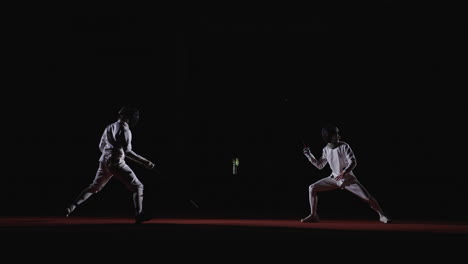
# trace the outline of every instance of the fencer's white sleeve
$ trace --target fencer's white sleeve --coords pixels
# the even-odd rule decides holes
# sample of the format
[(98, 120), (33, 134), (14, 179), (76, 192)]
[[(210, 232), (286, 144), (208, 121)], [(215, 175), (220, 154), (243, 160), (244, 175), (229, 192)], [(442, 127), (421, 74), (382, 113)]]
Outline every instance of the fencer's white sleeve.
[(323, 169), (328, 162), (326, 158), (327, 155), (326, 154), (325, 147), (322, 151), (322, 156), (318, 159), (316, 159), (314, 155), (311, 153), (310, 152), (309, 160), (314, 166), (321, 170), (322, 169)]
[(355, 155), (351, 148), (348, 144), (344, 144), (343, 148), (347, 166), (343, 169), (343, 171), (345, 174), (350, 172), (356, 167), (357, 163)]

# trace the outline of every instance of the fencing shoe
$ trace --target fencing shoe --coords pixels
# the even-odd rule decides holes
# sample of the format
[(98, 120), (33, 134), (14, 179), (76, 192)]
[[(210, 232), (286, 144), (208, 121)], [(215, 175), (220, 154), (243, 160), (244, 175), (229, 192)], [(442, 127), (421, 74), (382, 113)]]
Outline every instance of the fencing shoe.
[(390, 219), (383, 215), (381, 215), (379, 219), (380, 222), (385, 223), (389, 223), (392, 221)]
[(317, 216), (310, 215), (305, 218), (301, 219), (301, 222), (306, 223), (315, 223), (320, 222), (319, 217)]
[(152, 216), (144, 212), (141, 213), (135, 216), (135, 224), (139, 224), (143, 222), (148, 221), (152, 219)]
[(73, 212), (77, 205), (76, 204), (72, 204), (66, 208), (66, 210), (65, 217), (69, 217), (72, 212)]

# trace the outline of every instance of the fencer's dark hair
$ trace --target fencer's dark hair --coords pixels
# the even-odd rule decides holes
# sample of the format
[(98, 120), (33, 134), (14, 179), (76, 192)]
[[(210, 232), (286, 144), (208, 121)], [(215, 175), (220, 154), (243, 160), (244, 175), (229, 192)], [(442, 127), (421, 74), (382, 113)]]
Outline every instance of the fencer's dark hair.
[(138, 108), (132, 105), (127, 105), (123, 107), (118, 111), (119, 118), (123, 118), (128, 119), (128, 122), (131, 127), (135, 127), (139, 120), (140, 116), (140, 112)]
[(333, 136), (337, 134), (337, 129), (339, 128), (335, 125), (330, 123), (323, 126), (321, 131), (322, 137), (322, 138), (326, 143), (330, 143)]
[(132, 105), (125, 105), (118, 111), (118, 115), (121, 116), (128, 116), (126, 117), (132, 116), (136, 114), (139, 114), (139, 109), (136, 107)]

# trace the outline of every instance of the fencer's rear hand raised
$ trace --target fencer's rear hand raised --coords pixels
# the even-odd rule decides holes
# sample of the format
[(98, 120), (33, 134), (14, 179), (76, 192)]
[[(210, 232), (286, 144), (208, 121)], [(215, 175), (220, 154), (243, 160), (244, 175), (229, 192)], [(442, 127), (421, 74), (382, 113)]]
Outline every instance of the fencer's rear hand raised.
[(304, 155), (307, 157), (311, 157), (312, 155), (312, 154), (309, 147), (305, 147), (303, 150)]

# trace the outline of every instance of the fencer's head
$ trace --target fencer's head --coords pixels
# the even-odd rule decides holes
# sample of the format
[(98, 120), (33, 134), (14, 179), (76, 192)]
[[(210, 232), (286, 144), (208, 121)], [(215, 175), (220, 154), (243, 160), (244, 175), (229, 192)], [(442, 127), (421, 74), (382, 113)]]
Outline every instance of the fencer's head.
[(140, 113), (138, 109), (134, 106), (132, 106), (128, 105), (121, 108), (118, 113), (119, 119), (127, 121), (131, 127), (135, 127), (138, 122), (140, 117)]
[(340, 140), (340, 134), (339, 130), (337, 126), (332, 124), (328, 124), (323, 127), (321, 132), (322, 134), (322, 139), (325, 141), (323, 142), (335, 144)]

